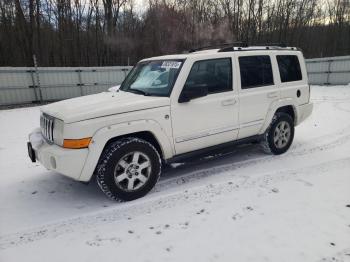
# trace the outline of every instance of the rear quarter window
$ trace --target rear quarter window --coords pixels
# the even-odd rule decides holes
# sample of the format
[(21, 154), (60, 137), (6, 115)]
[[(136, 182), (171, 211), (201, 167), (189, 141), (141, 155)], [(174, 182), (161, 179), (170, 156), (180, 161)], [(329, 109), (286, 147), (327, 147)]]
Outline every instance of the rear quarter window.
[(289, 82), (302, 80), (302, 76), (298, 57), (295, 55), (277, 55), (277, 60), (280, 74), (281, 82)]
[(266, 55), (260, 56), (245, 56), (239, 57), (240, 72), (241, 80), (241, 85), (242, 89), (245, 89), (258, 87), (272, 85), (274, 84), (273, 77), (271, 62), (270, 56)]

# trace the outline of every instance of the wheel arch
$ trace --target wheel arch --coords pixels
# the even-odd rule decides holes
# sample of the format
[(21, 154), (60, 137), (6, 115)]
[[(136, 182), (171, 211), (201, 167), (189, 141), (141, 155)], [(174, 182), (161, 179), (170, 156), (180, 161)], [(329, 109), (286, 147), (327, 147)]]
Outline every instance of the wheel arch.
[(89, 153), (78, 181), (90, 181), (91, 177), (92, 177), (101, 155), (108, 144), (121, 138), (126, 137), (134, 137), (142, 139), (152, 144), (158, 151), (162, 159), (172, 158), (174, 152), (173, 145), (170, 138), (166, 134), (165, 132), (157, 122), (153, 120), (140, 120), (136, 121), (128, 122), (102, 128), (95, 133), (92, 139), (92, 141), (89, 147)]
[(272, 104), (267, 113), (267, 115), (265, 119), (265, 122), (261, 128), (259, 132), (259, 134), (264, 134), (268, 127), (269, 127), (272, 120), (274, 116), (277, 112), (281, 112), (289, 114), (292, 118), (295, 126), (297, 125), (298, 121), (298, 112), (296, 107), (292, 99), (284, 99), (286, 100), (282, 100), (275, 102), (277, 103)]
[(157, 150), (162, 159), (164, 159), (164, 152), (158, 140), (154, 134), (150, 131), (149, 130), (145, 131), (141, 131), (125, 134), (110, 138), (106, 143), (102, 151), (104, 151), (106, 147), (107, 147), (112, 143), (123, 138), (130, 137), (138, 138), (146, 141), (153, 145)]
[(293, 120), (294, 124), (296, 123), (296, 114), (297, 114), (295, 109), (293, 105), (284, 105), (286, 106), (282, 106), (277, 109), (274, 114), (279, 113), (277, 112), (285, 113), (289, 115), (290, 115)]

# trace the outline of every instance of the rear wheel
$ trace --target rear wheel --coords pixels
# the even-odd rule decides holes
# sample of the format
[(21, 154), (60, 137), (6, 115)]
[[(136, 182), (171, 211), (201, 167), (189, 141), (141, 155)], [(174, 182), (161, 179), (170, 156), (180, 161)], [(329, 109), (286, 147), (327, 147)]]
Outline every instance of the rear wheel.
[(294, 124), (293, 120), (289, 114), (278, 112), (273, 118), (271, 124), (265, 134), (264, 139), (262, 142), (262, 145), (265, 152), (274, 154), (276, 155), (284, 153), (288, 150), (292, 143), (294, 138)]
[(160, 177), (161, 169), (161, 159), (159, 154), (152, 144), (144, 140), (136, 138), (124, 138), (109, 145), (104, 151), (97, 167), (97, 182), (102, 191), (109, 197), (115, 200), (126, 201), (137, 199), (147, 194), (154, 186)]

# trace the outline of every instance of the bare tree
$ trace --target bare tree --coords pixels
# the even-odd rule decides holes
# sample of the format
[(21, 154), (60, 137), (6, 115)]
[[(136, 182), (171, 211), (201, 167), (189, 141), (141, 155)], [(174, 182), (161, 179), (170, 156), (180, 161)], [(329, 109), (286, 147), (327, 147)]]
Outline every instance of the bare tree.
[(148, 0), (147, 4), (140, 10), (135, 11), (134, 0), (0, 0), (0, 66), (32, 66), (34, 54), (41, 66), (66, 66), (119, 65), (132, 64), (144, 57), (184, 51), (199, 46), (235, 41), (246, 41), (252, 44), (268, 42), (281, 42), (302, 48), (306, 57), (318, 57), (350, 54), (350, 8), (348, 0), (193, 0)]

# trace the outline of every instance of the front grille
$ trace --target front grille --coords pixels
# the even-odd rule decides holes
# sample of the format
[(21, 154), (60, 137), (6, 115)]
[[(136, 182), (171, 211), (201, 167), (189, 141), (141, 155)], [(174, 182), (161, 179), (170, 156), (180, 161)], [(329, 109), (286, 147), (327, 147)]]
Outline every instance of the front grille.
[(53, 136), (54, 120), (53, 118), (45, 114), (42, 114), (40, 118), (40, 122), (41, 132), (44, 137), (49, 142), (53, 143)]

